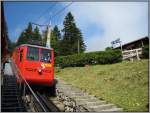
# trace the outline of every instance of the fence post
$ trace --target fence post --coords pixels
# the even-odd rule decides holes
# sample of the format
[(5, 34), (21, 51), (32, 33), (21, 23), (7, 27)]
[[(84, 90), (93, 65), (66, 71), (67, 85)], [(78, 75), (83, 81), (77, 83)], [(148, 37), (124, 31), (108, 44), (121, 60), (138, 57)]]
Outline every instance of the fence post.
[(137, 60), (140, 60), (137, 48), (136, 51)]

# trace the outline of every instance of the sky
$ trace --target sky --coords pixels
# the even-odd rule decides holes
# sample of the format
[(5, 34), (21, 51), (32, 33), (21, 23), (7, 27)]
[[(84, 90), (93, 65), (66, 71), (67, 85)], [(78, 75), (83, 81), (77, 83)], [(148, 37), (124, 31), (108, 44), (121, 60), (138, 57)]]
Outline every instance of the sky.
[[(27, 27), (28, 23), (29, 22), (33, 22), (41, 24), (48, 24), (51, 16), (52, 18), (51, 23), (52, 27), (57, 24), (60, 30), (63, 28), (63, 22), (65, 15), (70, 11), (73, 15), (78, 28), (80, 29), (83, 35), (83, 39), (87, 47), (86, 52), (94, 51), (98, 51), (105, 50), (106, 47), (111, 46), (111, 41), (115, 41), (118, 37), (122, 41), (122, 45), (123, 44), (139, 39), (143, 37), (148, 36), (148, 2), (74, 2), (62, 12), (58, 15), (54, 17), (52, 16), (56, 14), (56, 13), (70, 3), (68, 2), (13, 2), (5, 2), (4, 4), (5, 16), (8, 28), (8, 34), (11, 41), (15, 42), (19, 36), (22, 31)], [(45, 29), (46, 28), (42, 27), (40, 29), (41, 31)]]

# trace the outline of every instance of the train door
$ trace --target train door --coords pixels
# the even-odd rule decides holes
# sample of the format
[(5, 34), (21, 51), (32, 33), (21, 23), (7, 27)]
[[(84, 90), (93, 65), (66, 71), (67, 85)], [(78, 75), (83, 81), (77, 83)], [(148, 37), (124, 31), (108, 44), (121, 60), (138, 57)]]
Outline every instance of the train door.
[(38, 67), (40, 67), (39, 56), (39, 48), (35, 47), (28, 46), (27, 49), (26, 56), (25, 60), (26, 58), (24, 67), (25, 69), (25, 76), (28, 78), (29, 82), (36, 82), (36, 78), (37, 79), (40, 77), (38, 71)]
[(54, 71), (53, 67), (54, 69), (53, 65), (53, 61), (51, 60), (53, 60), (52, 56), (53, 58), (52, 54), (52, 50), (50, 49), (40, 48), (40, 60), (42, 72), (41, 76), (42, 75), (43, 75), (45, 80), (45, 83), (50, 84), (52, 84), (49, 82), (53, 82), (54, 78)]

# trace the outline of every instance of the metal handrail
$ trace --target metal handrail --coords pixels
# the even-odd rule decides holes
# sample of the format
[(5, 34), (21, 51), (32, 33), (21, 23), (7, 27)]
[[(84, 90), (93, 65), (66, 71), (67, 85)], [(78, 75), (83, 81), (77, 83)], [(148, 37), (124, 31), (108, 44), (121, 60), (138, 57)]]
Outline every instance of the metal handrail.
[[(23, 76), (19, 76), (18, 74), (14, 74), (17, 75), (17, 79), (18, 78), (24, 81), (26, 86), (28, 87), (33, 96), (39, 104), (44, 111), (45, 113), (46, 111), (44, 107), (40, 101), (39, 100), (37, 96), (32, 89), (26, 80)], [(21, 70), (18, 70), (17, 66), (11, 58), (11, 61), (14, 65), (18, 72), (22, 75), (20, 71)], [(21, 77), (22, 78), (20, 78), (20, 77)]]

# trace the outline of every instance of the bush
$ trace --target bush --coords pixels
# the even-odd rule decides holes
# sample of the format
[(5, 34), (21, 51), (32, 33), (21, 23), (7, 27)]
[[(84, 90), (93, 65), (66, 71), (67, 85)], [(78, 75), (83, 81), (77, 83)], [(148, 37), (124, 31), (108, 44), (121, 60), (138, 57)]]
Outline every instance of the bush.
[(59, 65), (58, 64), (62, 67), (68, 67), (83, 66), (87, 65), (102, 64), (109, 64), (116, 63), (122, 61), (122, 55), (120, 50), (109, 50), (107, 51), (102, 51), (96, 52), (84, 53), (71, 55), (65, 56), (60, 56), (55, 58), (55, 65)]
[(149, 45), (147, 45), (142, 48), (143, 49), (142, 52), (143, 52), (142, 55), (143, 58), (149, 58)]

